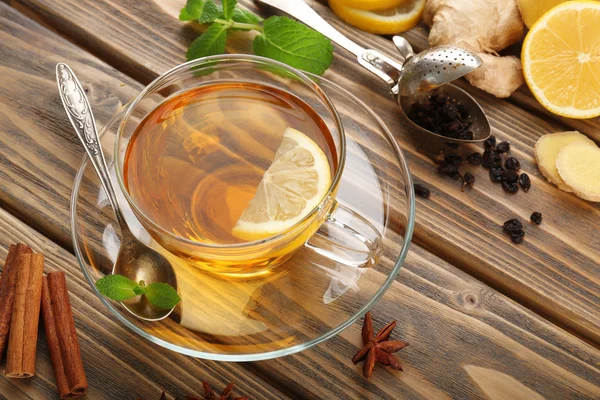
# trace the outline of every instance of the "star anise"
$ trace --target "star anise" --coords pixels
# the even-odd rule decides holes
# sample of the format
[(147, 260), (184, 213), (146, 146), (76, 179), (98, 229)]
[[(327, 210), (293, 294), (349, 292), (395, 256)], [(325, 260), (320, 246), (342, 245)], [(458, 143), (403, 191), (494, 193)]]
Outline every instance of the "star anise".
[(372, 320), (370, 312), (366, 312), (364, 323), (362, 330), (362, 339), (364, 347), (356, 353), (352, 360), (355, 365), (365, 359), (363, 366), (363, 376), (368, 379), (371, 377), (375, 363), (379, 363), (401, 371), (403, 370), (400, 364), (392, 354), (408, 346), (408, 343), (400, 341), (392, 341), (388, 340), (392, 332), (396, 325), (396, 320), (387, 325), (374, 336), (373, 331)]
[[(217, 399), (216, 394), (210, 386), (206, 381), (202, 381), (203, 387), (205, 392), (204, 394), (204, 398), (193, 396), (186, 396), (186, 400), (228, 400), (232, 391), (234, 386), (233, 382), (228, 385)], [(248, 400), (249, 398), (247, 395), (242, 397), (238, 397), (232, 400)]]

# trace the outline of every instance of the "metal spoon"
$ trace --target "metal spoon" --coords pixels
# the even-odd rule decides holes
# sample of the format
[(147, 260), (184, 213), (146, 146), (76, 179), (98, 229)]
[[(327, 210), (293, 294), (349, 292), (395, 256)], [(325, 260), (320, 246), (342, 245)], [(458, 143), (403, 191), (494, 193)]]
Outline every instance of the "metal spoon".
[[(176, 275), (170, 262), (161, 254), (139, 241), (132, 233), (119, 206), (115, 192), (111, 182), (108, 168), (103, 153), (91, 106), (80, 83), (71, 69), (64, 62), (56, 65), (56, 76), (61, 99), (69, 119), (84, 147), (106, 193), (109, 201), (115, 213), (121, 232), (121, 243), (116, 263), (113, 268), (112, 274), (120, 274), (138, 282), (142, 280), (147, 284), (154, 282), (161, 282), (169, 284), (177, 290), (177, 284)], [(136, 298), (122, 303), (132, 314), (141, 319), (152, 321), (156, 321), (166, 318), (174, 309), (160, 309), (150, 304), (143, 295)]]
[(304, 1), (274, 0), (255, 0), (256, 3), (267, 5), (283, 11), (318, 31), (348, 51), (356, 55), (360, 64), (388, 84), (390, 91), (398, 103), (404, 115), (407, 116), (415, 103), (431, 93), (423, 93), (438, 88), (452, 101), (462, 104), (470, 113), (473, 123), (470, 129), (474, 135), (474, 140), (462, 140), (445, 137), (425, 129), (406, 118), (416, 131), (432, 135), (447, 142), (468, 143), (482, 142), (491, 136), (491, 127), (484, 112), (476, 101), (461, 89), (449, 83), (473, 71), (482, 64), (482, 60), (475, 54), (467, 50), (452, 46), (441, 46), (428, 49), (416, 55), (408, 41), (400, 36), (395, 36), (393, 40), (402, 57), (402, 62), (395, 61), (373, 49), (366, 49), (347, 38), (328, 23)]

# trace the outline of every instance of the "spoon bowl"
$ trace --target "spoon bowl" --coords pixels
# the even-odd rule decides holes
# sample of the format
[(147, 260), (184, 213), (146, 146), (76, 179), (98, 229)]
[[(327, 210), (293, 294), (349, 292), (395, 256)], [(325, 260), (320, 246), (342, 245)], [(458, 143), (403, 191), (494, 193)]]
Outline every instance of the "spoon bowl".
[[(418, 134), (429, 135), (443, 142), (465, 144), (482, 142), (488, 139), (491, 134), (491, 128), (490, 123), (485, 113), (474, 98), (461, 88), (451, 84), (446, 84), (427, 92), (417, 92), (411, 95), (398, 97), (398, 101), (401, 111), (412, 131)], [(472, 125), (468, 129), (473, 132), (473, 140), (466, 140), (451, 138), (431, 131), (422, 127), (410, 119), (409, 116), (415, 104), (423, 102), (434, 95), (448, 97), (450, 102), (463, 105), (466, 109), (470, 117)]]
[[(143, 281), (147, 284), (154, 282), (161, 282), (166, 283), (177, 289), (177, 278), (171, 263), (160, 253), (142, 243), (131, 233), (126, 225), (121, 225), (121, 244), (116, 262), (115, 262), (112, 273), (122, 275), (134, 281), (138, 282)], [(149, 321), (157, 321), (167, 317), (175, 309), (161, 309), (154, 306), (148, 302), (145, 296), (138, 296), (133, 299), (122, 302), (129, 312), (136, 316)]]
[[(142, 280), (147, 284), (155, 282), (160, 282), (168, 284), (177, 290), (177, 281), (175, 272), (171, 264), (165, 257), (155, 250), (147, 246), (136, 238), (129, 228), (118, 203), (117, 197), (111, 182), (109, 172), (102, 149), (92, 110), (86, 95), (79, 81), (71, 69), (64, 62), (56, 65), (56, 75), (60, 97), (68, 117), (84, 147), (106, 193), (109, 201), (115, 213), (121, 232), (122, 240), (117, 260), (113, 268), (113, 274), (119, 274), (137, 282)], [(138, 296), (133, 299), (122, 303), (126, 309), (138, 318), (149, 321), (156, 321), (166, 318), (174, 309), (161, 309), (150, 304), (144, 296)]]

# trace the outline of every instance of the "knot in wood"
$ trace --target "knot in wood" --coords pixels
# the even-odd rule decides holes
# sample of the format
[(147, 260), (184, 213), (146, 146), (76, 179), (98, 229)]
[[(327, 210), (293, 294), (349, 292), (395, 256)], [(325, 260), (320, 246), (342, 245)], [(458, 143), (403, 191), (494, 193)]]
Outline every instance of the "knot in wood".
[(481, 293), (474, 291), (466, 291), (461, 293), (460, 297), (460, 301), (465, 309), (470, 309), (470, 310), (478, 308), (481, 306)]

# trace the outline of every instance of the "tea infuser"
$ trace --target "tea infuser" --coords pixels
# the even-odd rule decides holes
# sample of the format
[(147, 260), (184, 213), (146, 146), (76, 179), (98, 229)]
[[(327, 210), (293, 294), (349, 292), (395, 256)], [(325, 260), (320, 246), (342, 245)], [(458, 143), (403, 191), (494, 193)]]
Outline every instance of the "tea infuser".
[[(70, 121), (84, 147), (106, 193), (109, 201), (115, 213), (121, 232), (121, 241), (118, 256), (111, 273), (122, 275), (137, 282), (142, 280), (147, 284), (158, 282), (167, 283), (177, 290), (177, 281), (175, 272), (171, 264), (163, 255), (139, 241), (131, 231), (121, 210), (113, 187), (110, 178), (109, 170), (105, 160), (91, 107), (83, 88), (72, 70), (64, 62), (56, 65), (56, 75), (60, 96)], [(156, 321), (166, 318), (174, 309), (159, 309), (148, 302), (144, 296), (122, 303), (126, 309), (138, 318), (150, 321)]]
[(357, 56), (359, 64), (388, 84), (391, 93), (398, 103), (404, 115), (408, 116), (414, 104), (429, 96), (429, 91), (439, 88), (436, 93), (445, 95), (452, 101), (463, 105), (473, 120), (469, 130), (473, 132), (473, 141), (446, 137), (423, 128), (407, 118), (408, 122), (415, 130), (435, 136), (447, 142), (462, 143), (475, 143), (485, 141), (491, 134), (491, 128), (488, 119), (479, 104), (467, 92), (449, 83), (477, 69), (482, 63), (481, 58), (469, 51), (458, 47), (450, 46), (433, 47), (416, 54), (407, 40), (400, 36), (394, 36), (393, 41), (402, 58), (402, 62), (396, 61), (373, 49), (366, 49), (351, 40), (338, 31), (327, 22), (303, 0), (298, 1), (280, 0), (255, 0), (256, 3), (267, 5), (283, 11), (323, 34), (343, 48)]

